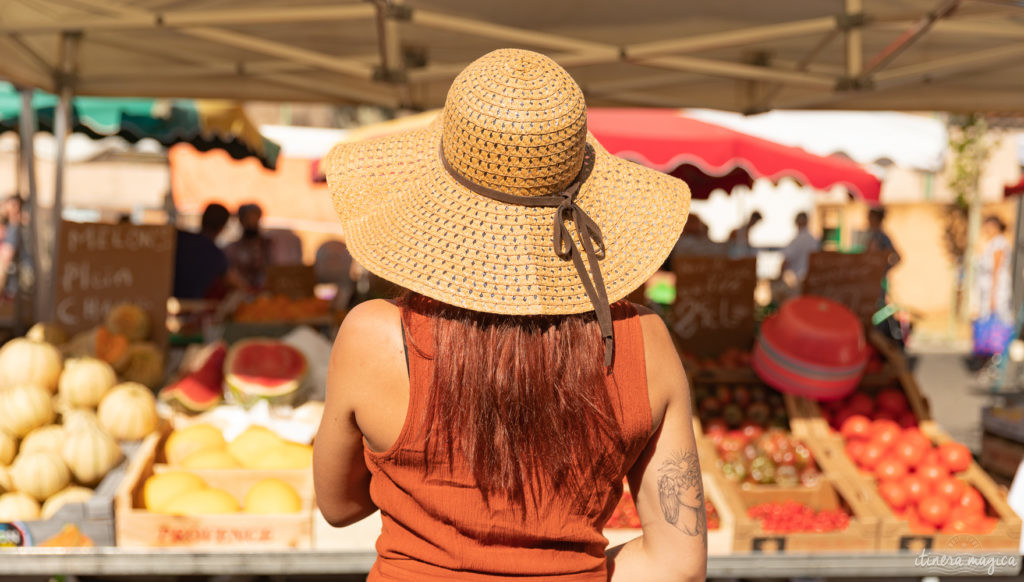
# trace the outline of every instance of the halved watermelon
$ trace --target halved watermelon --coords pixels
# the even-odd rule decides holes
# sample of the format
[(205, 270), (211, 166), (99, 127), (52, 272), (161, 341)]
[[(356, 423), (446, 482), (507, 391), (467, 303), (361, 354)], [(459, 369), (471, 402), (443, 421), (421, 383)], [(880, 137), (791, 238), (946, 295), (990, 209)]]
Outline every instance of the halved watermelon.
[(307, 362), (302, 353), (293, 347), (278, 340), (263, 338), (254, 338), (236, 342), (229, 351), (224, 366), (224, 384), (236, 400), (244, 406), (248, 407), (260, 400), (266, 400), (271, 404), (288, 404), (292, 403), (307, 374)]
[(191, 413), (198, 413), (211, 409), (221, 402), (223, 394), (224, 364), (227, 353), (227, 347), (222, 341), (204, 347), (194, 361), (193, 370), (175, 382), (162, 389), (159, 394), (159, 398)]

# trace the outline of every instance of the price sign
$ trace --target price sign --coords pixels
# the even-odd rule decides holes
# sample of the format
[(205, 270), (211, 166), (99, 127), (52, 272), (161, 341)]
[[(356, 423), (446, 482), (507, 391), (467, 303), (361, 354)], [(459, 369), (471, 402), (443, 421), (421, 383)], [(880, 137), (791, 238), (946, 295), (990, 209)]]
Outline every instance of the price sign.
[(166, 304), (172, 289), (176, 230), (170, 225), (142, 225), (63, 222), (61, 229), (56, 269), (57, 282), (55, 322), (72, 334), (89, 329), (103, 322), (109, 310), (118, 303), (129, 302), (137, 304), (149, 314), (153, 323), (153, 340), (161, 344), (166, 334)]
[(754, 293), (757, 282), (755, 258), (733, 259), (717, 257), (694, 257), (686, 256), (674, 260), (673, 267), (676, 277), (676, 298), (672, 313), (673, 321), (672, 327), (678, 338), (682, 349), (700, 356), (714, 356), (728, 348), (750, 348), (754, 334)]
[(856, 254), (846, 254), (830, 252), (812, 253), (809, 259), (808, 272), (802, 288), (803, 294), (823, 297), (845, 305), (864, 321), (869, 321), (871, 317), (879, 308), (878, 303), (881, 296), (881, 281), (885, 275), (888, 264), (888, 253), (881, 250)]

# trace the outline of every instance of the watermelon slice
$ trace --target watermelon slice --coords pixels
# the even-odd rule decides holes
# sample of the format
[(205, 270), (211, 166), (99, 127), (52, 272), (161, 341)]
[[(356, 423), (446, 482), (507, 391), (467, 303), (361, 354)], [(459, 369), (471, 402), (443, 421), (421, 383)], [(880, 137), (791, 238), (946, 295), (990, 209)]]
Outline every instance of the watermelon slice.
[(260, 400), (266, 400), (272, 405), (293, 403), (307, 373), (307, 362), (302, 353), (293, 347), (278, 340), (263, 338), (253, 338), (237, 342), (231, 347), (224, 365), (224, 384), (234, 398), (242, 405), (248, 407)]
[(190, 413), (198, 413), (211, 409), (221, 402), (223, 393), (224, 362), (227, 354), (227, 347), (222, 341), (204, 347), (196, 359), (192, 371), (181, 378), (176, 382), (167, 386), (160, 391), (159, 396), (161, 400), (168, 402)]

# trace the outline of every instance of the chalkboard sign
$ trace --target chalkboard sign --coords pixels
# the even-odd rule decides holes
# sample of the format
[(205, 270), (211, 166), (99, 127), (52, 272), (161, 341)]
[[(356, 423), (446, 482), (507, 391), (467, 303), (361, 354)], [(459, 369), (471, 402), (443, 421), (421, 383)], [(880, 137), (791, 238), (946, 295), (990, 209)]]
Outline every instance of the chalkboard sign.
[(672, 327), (683, 350), (701, 356), (714, 356), (729, 348), (750, 348), (754, 337), (754, 293), (757, 282), (755, 258), (733, 259), (718, 257), (686, 257), (678, 257), (673, 263), (676, 280), (676, 298), (672, 313)]
[(879, 309), (878, 302), (881, 296), (881, 282), (885, 274), (888, 263), (888, 253), (883, 251), (873, 251), (856, 254), (846, 254), (830, 252), (821, 252), (810, 254), (808, 272), (802, 289), (803, 294), (820, 296), (845, 305), (866, 322)]
[(103, 322), (110, 308), (121, 302), (135, 303), (148, 312), (153, 323), (153, 340), (162, 344), (166, 334), (166, 303), (172, 289), (176, 232), (172, 226), (63, 222), (60, 234), (56, 273), (58, 278), (55, 302), (55, 322), (70, 333), (87, 330)]
[(314, 266), (301, 265), (272, 265), (268, 267), (266, 288), (272, 295), (283, 295), (293, 299), (303, 299), (313, 296), (316, 279)]

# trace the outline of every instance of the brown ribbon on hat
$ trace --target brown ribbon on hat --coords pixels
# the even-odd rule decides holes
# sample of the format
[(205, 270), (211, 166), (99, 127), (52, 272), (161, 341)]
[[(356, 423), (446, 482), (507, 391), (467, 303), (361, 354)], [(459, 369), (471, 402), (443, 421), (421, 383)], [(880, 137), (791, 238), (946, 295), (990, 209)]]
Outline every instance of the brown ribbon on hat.
[[(605, 365), (611, 367), (614, 357), (614, 338), (612, 318), (608, 297), (598, 262), (605, 257), (605, 247), (602, 234), (597, 224), (576, 204), (575, 199), (594, 161), (594, 151), (587, 144), (583, 166), (575, 179), (566, 189), (556, 194), (540, 196), (523, 196), (510, 194), (479, 185), (466, 178), (450, 165), (445, 156), (442, 143), (440, 155), (444, 168), (459, 183), (475, 193), (506, 204), (534, 207), (556, 208), (554, 219), (552, 240), (556, 255), (563, 260), (572, 260), (587, 294), (595, 310), (605, 347)], [(566, 224), (566, 220), (574, 224), (588, 261), (593, 278), (587, 272), (580, 250)]]

